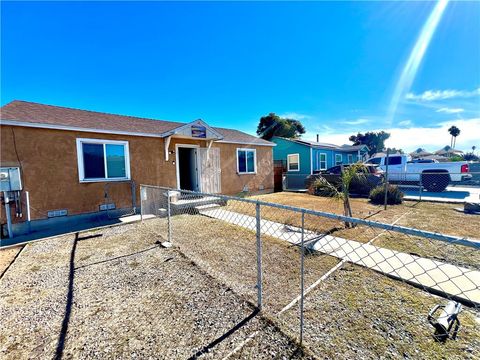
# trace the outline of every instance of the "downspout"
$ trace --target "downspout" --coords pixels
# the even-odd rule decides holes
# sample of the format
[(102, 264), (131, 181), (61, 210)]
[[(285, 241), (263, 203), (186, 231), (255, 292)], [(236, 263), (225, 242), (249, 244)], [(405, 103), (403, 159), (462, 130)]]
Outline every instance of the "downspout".
[(313, 149), (314, 148), (310, 147), (310, 167), (311, 167), (310, 171), (310, 175), (314, 174), (313, 173)]

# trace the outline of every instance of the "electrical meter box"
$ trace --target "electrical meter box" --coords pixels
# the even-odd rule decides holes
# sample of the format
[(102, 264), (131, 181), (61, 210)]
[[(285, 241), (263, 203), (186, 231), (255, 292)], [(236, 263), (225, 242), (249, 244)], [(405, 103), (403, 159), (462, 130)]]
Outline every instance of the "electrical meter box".
[(20, 174), (20, 167), (0, 167), (0, 192), (11, 191), (18, 191), (22, 190), (22, 186)]

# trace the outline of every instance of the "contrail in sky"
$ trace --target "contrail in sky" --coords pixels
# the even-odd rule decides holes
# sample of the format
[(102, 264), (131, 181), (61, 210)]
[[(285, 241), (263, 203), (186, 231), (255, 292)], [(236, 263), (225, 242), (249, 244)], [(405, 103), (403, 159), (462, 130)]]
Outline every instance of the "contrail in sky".
[(423, 58), (437, 27), (450, 0), (439, 0), (433, 9), (430, 15), (424, 25), (421, 31), (406, 63), (393, 93), (388, 112), (388, 120), (390, 125), (392, 125), (399, 103), (410, 89), (414, 80), (420, 64)]

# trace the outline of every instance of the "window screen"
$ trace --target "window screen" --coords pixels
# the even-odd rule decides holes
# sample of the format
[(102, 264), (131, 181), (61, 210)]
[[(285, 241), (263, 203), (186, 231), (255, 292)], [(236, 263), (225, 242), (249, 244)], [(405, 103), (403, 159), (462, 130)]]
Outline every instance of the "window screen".
[(122, 178), (126, 177), (125, 156), (124, 145), (120, 145), (106, 144), (106, 157), (108, 178), (118, 178), (118, 177)]
[(100, 140), (92, 139), (77, 139), (77, 146), (79, 173), (80, 181), (99, 181), (111, 179), (129, 179), (128, 143), (125, 141)]
[(84, 172), (84, 178), (86, 179), (105, 178), (104, 155), (103, 144), (95, 144), (85, 143), (82, 144), (83, 150)]
[(255, 150), (253, 149), (237, 149), (237, 168), (239, 173), (255, 173), (256, 169), (255, 160)]
[(298, 171), (299, 169), (299, 155), (297, 154), (289, 154), (287, 158), (287, 163), (288, 171)]

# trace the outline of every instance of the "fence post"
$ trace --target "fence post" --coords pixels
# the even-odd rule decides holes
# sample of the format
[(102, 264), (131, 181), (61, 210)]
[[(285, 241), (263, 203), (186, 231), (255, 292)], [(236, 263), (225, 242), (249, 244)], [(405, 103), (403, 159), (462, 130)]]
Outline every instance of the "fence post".
[(301, 215), (301, 269), (301, 281), (300, 314), (300, 344), (301, 346), (303, 341), (304, 321), (304, 251), (304, 224), (305, 212), (306, 211), (302, 210)]
[(384, 206), (384, 210), (387, 210), (388, 192), (388, 176), (389, 158), (389, 149), (387, 149), (385, 161), (386, 166), (385, 177), (385, 189)]
[(168, 242), (171, 243), (172, 243), (172, 239), (171, 222), (171, 209), (170, 190), (167, 190), (167, 210), (168, 228)]
[(256, 207), (256, 234), (257, 256), (257, 295), (258, 297), (257, 302), (257, 306), (260, 311), (262, 308), (262, 255), (261, 232), (261, 219), (260, 208), (260, 204), (257, 200)]

